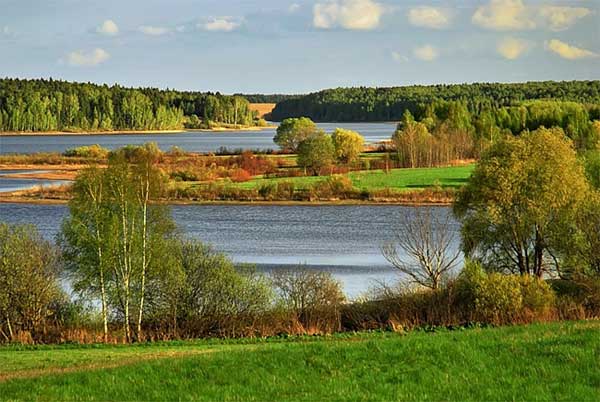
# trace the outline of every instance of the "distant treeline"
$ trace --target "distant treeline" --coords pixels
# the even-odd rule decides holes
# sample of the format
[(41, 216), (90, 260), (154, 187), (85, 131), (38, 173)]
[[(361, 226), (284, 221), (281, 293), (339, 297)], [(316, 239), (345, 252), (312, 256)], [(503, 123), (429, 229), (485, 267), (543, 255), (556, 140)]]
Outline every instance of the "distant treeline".
[(208, 127), (213, 123), (251, 125), (256, 115), (250, 110), (248, 101), (241, 96), (227, 96), (216, 93), (184, 92), (151, 88), (143, 88), (137, 89), (87, 83), (73, 83), (48, 79), (31, 80), (9, 79), (0, 79), (0, 131), (67, 131), (156, 130), (180, 129), (186, 126), (197, 129), (200, 125)]
[(317, 122), (336, 122), (397, 121), (401, 119), (405, 111), (410, 111), (418, 121), (427, 116), (431, 109), (431, 104), (441, 103), (449, 101), (458, 101), (464, 103), (470, 114), (477, 115), (485, 111), (492, 111), (505, 107), (520, 106), (524, 101), (548, 99), (575, 102), (585, 104), (600, 103), (600, 81), (581, 81), (559, 82), (547, 81), (509, 84), (483, 83), (452, 85), (410, 86), (386, 88), (370, 88), (366, 87), (330, 89), (300, 97), (280, 101), (272, 112), (271, 118), (276, 122), (291, 117), (308, 117)]
[(300, 98), (302, 95), (275, 94), (274, 94), (235, 94), (235, 96), (243, 97), (251, 103), (277, 103), (292, 99)]

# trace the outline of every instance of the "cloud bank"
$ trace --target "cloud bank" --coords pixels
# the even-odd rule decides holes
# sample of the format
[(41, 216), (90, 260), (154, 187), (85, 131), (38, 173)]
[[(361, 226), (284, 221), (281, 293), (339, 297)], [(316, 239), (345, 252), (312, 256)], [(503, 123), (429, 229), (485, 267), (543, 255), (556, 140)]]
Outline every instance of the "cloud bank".
[(81, 67), (90, 67), (98, 65), (105, 62), (110, 59), (110, 54), (103, 49), (99, 48), (94, 49), (94, 50), (87, 52), (81, 50), (72, 52), (67, 55), (67, 63), (72, 66)]
[(385, 8), (375, 1), (369, 0), (335, 0), (324, 3), (318, 3), (313, 6), (313, 26), (320, 29), (330, 29), (338, 27), (350, 30), (371, 30), (378, 27)]

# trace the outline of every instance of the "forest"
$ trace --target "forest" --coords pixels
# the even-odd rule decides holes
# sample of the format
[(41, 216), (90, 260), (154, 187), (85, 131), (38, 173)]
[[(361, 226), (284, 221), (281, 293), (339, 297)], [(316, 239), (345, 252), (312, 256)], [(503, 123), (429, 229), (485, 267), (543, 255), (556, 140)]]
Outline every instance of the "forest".
[(278, 121), (291, 117), (308, 117), (317, 122), (343, 122), (399, 121), (407, 109), (419, 120), (429, 115), (436, 104), (443, 104), (449, 101), (458, 101), (464, 104), (470, 115), (497, 114), (498, 110), (506, 108), (508, 112), (521, 113), (519, 108), (525, 101), (542, 100), (568, 101), (584, 104), (598, 104), (600, 100), (600, 81), (575, 81), (561, 82), (547, 81), (509, 84), (491, 83), (482, 83), (451, 85), (412, 86), (383, 88), (371, 88), (365, 87), (329, 89), (301, 97), (286, 99), (278, 103), (271, 116), (271, 120)]
[(216, 93), (186, 92), (148, 88), (133, 89), (115, 85), (111, 86), (88, 83), (73, 83), (50, 79), (26, 80), (5, 78), (0, 80), (0, 131), (13, 132), (84, 131), (145, 130), (175, 130), (184, 128), (210, 128), (214, 125), (253, 125), (255, 117), (247, 100), (239, 96), (227, 96)]

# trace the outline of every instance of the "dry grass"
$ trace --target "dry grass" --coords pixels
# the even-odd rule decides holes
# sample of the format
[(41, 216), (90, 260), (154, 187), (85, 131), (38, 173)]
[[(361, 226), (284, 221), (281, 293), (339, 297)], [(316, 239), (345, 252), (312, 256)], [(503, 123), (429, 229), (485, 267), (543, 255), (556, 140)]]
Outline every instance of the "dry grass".
[(274, 103), (251, 103), (250, 106), (250, 110), (258, 112), (258, 117), (263, 119), (266, 115), (271, 113), (274, 108), (276, 104)]

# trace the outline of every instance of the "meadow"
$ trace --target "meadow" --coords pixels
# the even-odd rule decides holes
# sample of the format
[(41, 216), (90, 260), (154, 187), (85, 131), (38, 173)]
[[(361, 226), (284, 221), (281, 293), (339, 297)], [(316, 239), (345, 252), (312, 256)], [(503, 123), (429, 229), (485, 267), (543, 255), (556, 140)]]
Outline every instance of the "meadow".
[(0, 348), (0, 399), (5, 400), (289, 400), (597, 400), (600, 396), (600, 321), (580, 321), (493, 328), (481, 328), (411, 332), (407, 333), (381, 332), (350, 333), (324, 337), (303, 337), (230, 340), (207, 340), (122, 346), (9, 346)]
[[(438, 186), (444, 188), (456, 188), (464, 186), (476, 165), (472, 165), (425, 168), (411, 168), (391, 169), (387, 172), (383, 170), (357, 171), (345, 174), (352, 182), (353, 186), (361, 190), (374, 190), (389, 189), (401, 191), (415, 191)], [(319, 176), (302, 176), (300, 177), (276, 178), (255, 178), (249, 181), (235, 184), (238, 188), (250, 189), (259, 188), (266, 184), (284, 181), (294, 183), (296, 188), (306, 190), (316, 183), (325, 179)]]

